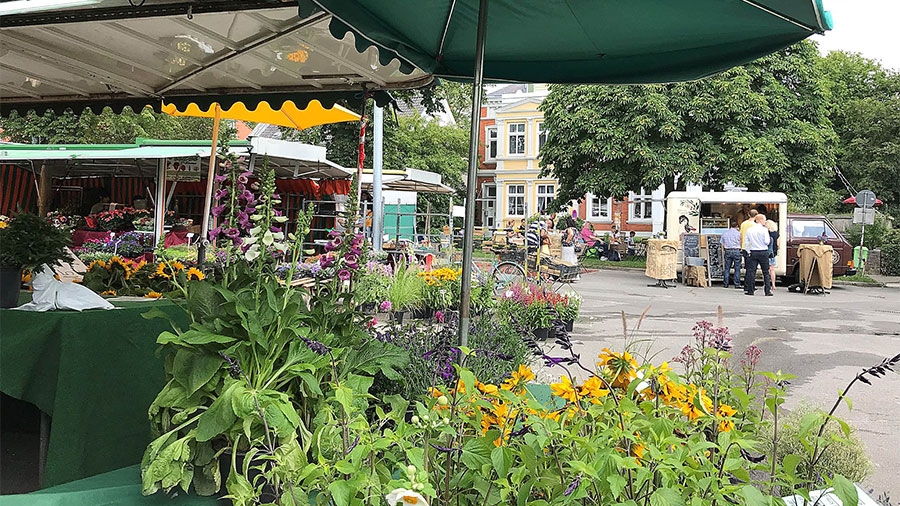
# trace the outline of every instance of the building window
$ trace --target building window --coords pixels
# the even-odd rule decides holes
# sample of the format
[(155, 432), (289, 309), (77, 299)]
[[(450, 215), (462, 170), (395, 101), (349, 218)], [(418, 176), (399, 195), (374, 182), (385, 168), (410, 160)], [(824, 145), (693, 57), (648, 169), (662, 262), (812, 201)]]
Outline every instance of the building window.
[(555, 196), (554, 185), (552, 184), (539, 184), (537, 187), (537, 211), (540, 213), (545, 213), (549, 207), (550, 203)]
[(498, 135), (496, 127), (486, 128), (486, 137), (487, 141), (486, 148), (486, 160), (492, 160), (497, 158), (498, 148)]
[(538, 129), (538, 150), (542, 149), (542, 148), (546, 141), (547, 135), (547, 131), (545, 128), (545, 122), (540, 122), (537, 127)]
[(641, 188), (640, 194), (632, 192), (629, 193), (629, 222), (648, 222), (652, 220), (652, 195), (645, 192), (644, 188)]
[(509, 155), (525, 155), (525, 123), (513, 123), (509, 125)]
[(608, 198), (598, 197), (592, 194), (588, 194), (586, 198), (588, 220), (595, 220), (608, 221), (610, 218), (610, 201)]
[(525, 207), (525, 185), (508, 185), (508, 207), (507, 216), (525, 216), (526, 212)]

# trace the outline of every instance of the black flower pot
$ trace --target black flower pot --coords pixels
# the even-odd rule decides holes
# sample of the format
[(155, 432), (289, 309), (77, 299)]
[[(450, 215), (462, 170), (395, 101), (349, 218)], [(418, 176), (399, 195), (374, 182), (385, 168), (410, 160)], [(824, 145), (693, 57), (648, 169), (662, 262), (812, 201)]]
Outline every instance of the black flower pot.
[(395, 322), (399, 325), (402, 325), (404, 320), (405, 315), (405, 311), (396, 311), (394, 312), (393, 313), (393, 318)]
[(531, 331), (537, 340), (545, 341), (549, 338), (550, 328), (538, 328)]
[(22, 268), (0, 267), (0, 308), (10, 308), (18, 306), (19, 293), (22, 280)]
[(373, 302), (368, 302), (361, 304), (360, 308), (363, 313), (368, 315), (375, 314), (376, 314), (376, 304)]
[(566, 320), (563, 322), (566, 330), (567, 332), (571, 332), (573, 331), (574, 323), (574, 319), (572, 320)]
[(433, 318), (434, 314), (434, 309), (430, 308), (425, 308), (421, 309), (416, 309), (412, 311), (411, 318), (416, 319), (429, 319)]

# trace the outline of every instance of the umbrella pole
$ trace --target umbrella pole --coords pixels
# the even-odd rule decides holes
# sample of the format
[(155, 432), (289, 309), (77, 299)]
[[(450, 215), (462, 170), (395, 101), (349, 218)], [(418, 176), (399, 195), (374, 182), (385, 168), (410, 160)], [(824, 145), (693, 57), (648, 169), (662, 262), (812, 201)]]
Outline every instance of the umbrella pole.
[(480, 116), (482, 99), (484, 54), (487, 26), (488, 0), (479, 0), (479, 4), (473, 89), (473, 100), (470, 131), (470, 139), (465, 207), (463, 246), (463, 261), (461, 277), (461, 290), (459, 314), (460, 318), (459, 329), (459, 346), (467, 346), (470, 327), (470, 297), (472, 277), (472, 266), (474, 242), (474, 217), (478, 162), (478, 150), (480, 131)]
[(220, 108), (218, 103), (214, 103), (215, 112), (211, 143), (211, 151), (207, 179), (207, 183), (201, 227), (201, 235), (198, 250), (198, 263), (202, 265), (205, 261), (207, 245), (209, 244), (209, 224), (210, 216), (216, 165), (216, 154), (219, 131), (220, 115)]

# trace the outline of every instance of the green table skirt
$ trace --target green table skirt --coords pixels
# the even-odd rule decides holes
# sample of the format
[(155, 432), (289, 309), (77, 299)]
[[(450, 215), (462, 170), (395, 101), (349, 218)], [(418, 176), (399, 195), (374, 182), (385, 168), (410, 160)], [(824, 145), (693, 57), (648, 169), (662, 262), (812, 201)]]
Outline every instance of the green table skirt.
[(172, 328), (166, 319), (145, 320), (141, 315), (153, 308), (161, 309), (186, 328), (188, 318), (181, 308), (169, 301), (117, 303), (118, 310), (60, 311), (42, 313), (0, 309), (0, 390), (7, 395), (32, 403), (52, 418), (46, 466), (42, 486), (49, 487), (139, 463), (150, 436), (147, 409), (164, 384), (162, 359), (156, 356), (156, 339), (161, 332)]
[(139, 465), (129, 467), (28, 494), (0, 496), (0, 506), (208, 506), (222, 504), (211, 497), (200, 497), (183, 494), (172, 497), (159, 493), (147, 497), (141, 496), (141, 483)]

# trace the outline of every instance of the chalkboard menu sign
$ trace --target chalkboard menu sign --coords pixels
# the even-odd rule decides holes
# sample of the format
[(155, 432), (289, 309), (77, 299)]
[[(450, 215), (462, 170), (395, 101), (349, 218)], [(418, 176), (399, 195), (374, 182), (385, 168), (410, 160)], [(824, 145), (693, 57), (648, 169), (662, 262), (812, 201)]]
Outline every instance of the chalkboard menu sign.
[(723, 252), (721, 246), (721, 235), (706, 235), (707, 252), (708, 256), (709, 278), (722, 279), (724, 274), (724, 267)]
[(695, 257), (701, 257), (700, 245), (700, 234), (686, 233), (682, 235), (681, 241), (682, 239), (683, 254), (684, 258)]

